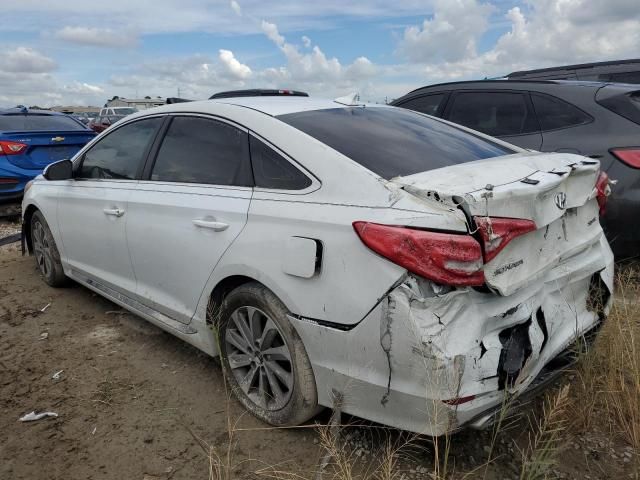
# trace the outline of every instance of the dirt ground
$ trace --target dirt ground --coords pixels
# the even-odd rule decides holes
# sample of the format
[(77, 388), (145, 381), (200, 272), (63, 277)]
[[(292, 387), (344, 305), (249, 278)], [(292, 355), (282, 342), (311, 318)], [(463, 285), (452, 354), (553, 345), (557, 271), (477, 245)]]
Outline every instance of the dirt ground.
[[(210, 472), (209, 457), (204, 451), (208, 446), (221, 457), (227, 455), (230, 421), (235, 430), (228, 478), (272, 478), (275, 470), (293, 472), (312, 479), (323, 452), (314, 426), (294, 429), (272, 429), (245, 413), (237, 402), (229, 399), (217, 361), (80, 286), (57, 289), (49, 288), (39, 277), (34, 260), (20, 255), (18, 243), (0, 248), (0, 479), (208, 479)], [(626, 454), (625, 445), (614, 445), (605, 437), (594, 439), (574, 439), (550, 478), (639, 478)], [(488, 432), (464, 432), (451, 438), (452, 460), (457, 470), (469, 472), (482, 467), (490, 439)], [(413, 453), (399, 463), (397, 479), (434, 478), (434, 446), (428, 438), (418, 438)], [(381, 436), (371, 434), (377, 427), (366, 425), (343, 430), (347, 442), (364, 464), (374, 461)], [(496, 453), (499, 457), (486, 478), (518, 478), (517, 445), (507, 438), (500, 438)], [(55, 411), (59, 416), (28, 423), (18, 422), (19, 417), (33, 411)], [(327, 422), (330, 414), (324, 412), (316, 421)], [(404, 439), (398, 431), (384, 438)], [(5, 225), (1, 237), (14, 227)], [(57, 380), (51, 377), (61, 371)]]

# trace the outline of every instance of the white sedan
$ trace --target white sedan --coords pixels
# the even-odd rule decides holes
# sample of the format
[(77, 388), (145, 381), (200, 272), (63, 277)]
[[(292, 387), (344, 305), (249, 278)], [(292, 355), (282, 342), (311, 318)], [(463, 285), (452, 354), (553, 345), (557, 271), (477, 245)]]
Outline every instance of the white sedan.
[(55, 163), (29, 185), (23, 200), (23, 236), (28, 250), (34, 255), (44, 280), (57, 288), (70, 278), (210, 354), (220, 355), (225, 375), (239, 401), (255, 415), (274, 426), (298, 425), (314, 416), (320, 408), (338, 406), (344, 412), (399, 428), (434, 435), (488, 424), (504, 399), (535, 391), (571, 362), (574, 344), (588, 344), (607, 314), (611, 302), (613, 258), (599, 222), (599, 208), (606, 200), (598, 161), (574, 155), (533, 153), (438, 119), (399, 108), (289, 96), (227, 98), (169, 105), (130, 115), (88, 144), (70, 161)]

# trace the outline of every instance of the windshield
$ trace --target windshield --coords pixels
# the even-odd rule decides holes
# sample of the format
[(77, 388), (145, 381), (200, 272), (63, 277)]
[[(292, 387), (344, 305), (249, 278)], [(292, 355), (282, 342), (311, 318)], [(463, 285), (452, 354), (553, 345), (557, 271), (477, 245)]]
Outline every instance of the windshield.
[(33, 114), (23, 114), (10, 114), (0, 115), (0, 131), (58, 131), (81, 130), (85, 130), (85, 127), (78, 121), (69, 116), (63, 115)]
[(315, 138), (386, 179), (408, 175), (460, 163), (515, 153), (515, 151), (479, 137), (438, 120), (404, 109), (392, 107), (352, 107), (307, 111), (281, 115), (277, 118)]
[(135, 113), (138, 111), (136, 108), (128, 107), (116, 107), (118, 108), (113, 108), (114, 112), (118, 115), (122, 115), (124, 116)]

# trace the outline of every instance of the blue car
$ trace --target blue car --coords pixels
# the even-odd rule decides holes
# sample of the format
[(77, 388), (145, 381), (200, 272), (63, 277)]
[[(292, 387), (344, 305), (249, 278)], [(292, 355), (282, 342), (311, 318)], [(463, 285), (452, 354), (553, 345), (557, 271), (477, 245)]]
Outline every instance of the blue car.
[(18, 199), (22, 196), (26, 183), (41, 173), (48, 164), (71, 157), (97, 134), (78, 121), (66, 114), (42, 110), (31, 110), (24, 107), (0, 110), (0, 201)]

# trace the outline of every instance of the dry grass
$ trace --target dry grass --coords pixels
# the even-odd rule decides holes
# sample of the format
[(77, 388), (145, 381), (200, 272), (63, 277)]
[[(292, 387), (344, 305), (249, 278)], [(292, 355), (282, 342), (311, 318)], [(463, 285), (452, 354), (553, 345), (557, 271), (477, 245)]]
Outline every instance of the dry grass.
[[(512, 399), (506, 396), (492, 431), (484, 437), (490, 448), (475, 466), (464, 471), (456, 468), (456, 455), (466, 454), (456, 438), (447, 436), (432, 439), (430, 444), (422, 437), (374, 426), (368, 455), (362, 455), (349, 441), (349, 433), (354, 427), (333, 421), (326, 425), (301, 427), (315, 429), (319, 441), (318, 464), (316, 470), (311, 472), (291, 471), (286, 464), (262, 465), (245, 458), (245, 471), (250, 463), (253, 476), (281, 480), (399, 480), (410, 478), (424, 478), (434, 480), (482, 479), (505, 478), (500, 469), (503, 462), (516, 462), (519, 473), (512, 471), (506, 476), (529, 480), (551, 478), (567, 443), (576, 435), (602, 434), (634, 449), (636, 462), (640, 454), (640, 289), (638, 270), (623, 268), (616, 278), (616, 301), (594, 346), (580, 357), (570, 382), (548, 393), (542, 408), (516, 418), (507, 416)], [(228, 440), (218, 450), (192, 433), (209, 460), (209, 480), (231, 480), (238, 465), (233, 459), (239, 436), (257, 430), (238, 428), (238, 419), (228, 418)], [(411, 476), (406, 473), (418, 464), (417, 458), (428, 459), (432, 467)], [(511, 444), (520, 455), (505, 456), (504, 448), (498, 453), (498, 443)]]
[(636, 282), (637, 271), (630, 268), (620, 270), (616, 284), (616, 301), (592, 351), (583, 356), (576, 372), (578, 380), (572, 389), (572, 409), (573, 427), (578, 432), (585, 432), (596, 428), (605, 430), (632, 446), (638, 455), (640, 451), (640, 287)]

